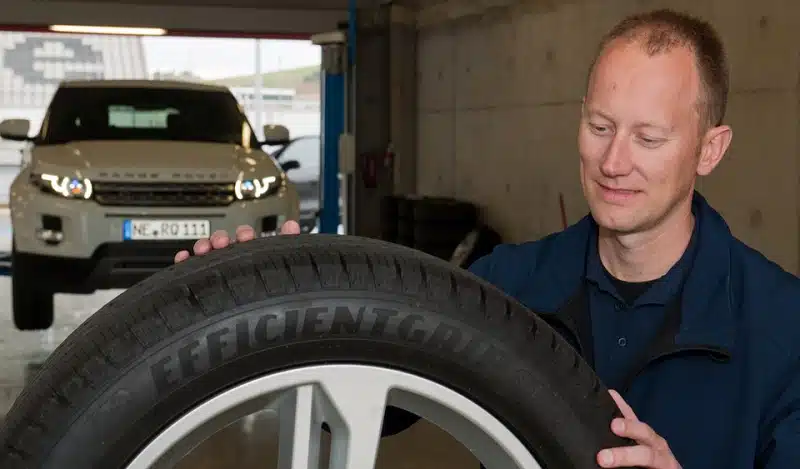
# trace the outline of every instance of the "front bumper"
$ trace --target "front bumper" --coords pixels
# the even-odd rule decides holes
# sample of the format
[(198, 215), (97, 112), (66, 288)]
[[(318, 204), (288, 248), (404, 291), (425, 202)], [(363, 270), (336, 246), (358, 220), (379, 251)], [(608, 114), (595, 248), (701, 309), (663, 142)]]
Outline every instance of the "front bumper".
[(26, 181), (24, 177), (19, 177), (11, 186), (11, 216), (15, 251), (36, 256), (47, 263), (66, 264), (74, 262), (77, 269), (69, 275), (97, 278), (92, 283), (103, 284), (102, 276), (125, 276), (123, 269), (139, 279), (172, 263), (177, 250), (191, 248), (196, 239), (160, 241), (126, 240), (124, 236), (126, 220), (142, 219), (205, 220), (209, 222), (209, 233), (219, 230), (225, 230), (232, 234), (238, 225), (249, 225), (262, 232), (277, 231), (286, 219), (299, 219), (299, 205), (296, 192), (291, 185), (275, 196), (253, 201), (240, 201), (224, 207), (134, 207), (101, 205), (91, 200), (68, 199), (44, 193)]
[(105, 243), (98, 247), (90, 259), (73, 258), (44, 255), (25, 255), (24, 260), (33, 264), (35, 270), (43, 273), (37, 276), (37, 280), (47, 284), (53, 292), (87, 294), (92, 293), (97, 290), (114, 289), (126, 289), (174, 263), (174, 256), (178, 251), (192, 248), (193, 241), (137, 241), (133, 242), (113, 242)]

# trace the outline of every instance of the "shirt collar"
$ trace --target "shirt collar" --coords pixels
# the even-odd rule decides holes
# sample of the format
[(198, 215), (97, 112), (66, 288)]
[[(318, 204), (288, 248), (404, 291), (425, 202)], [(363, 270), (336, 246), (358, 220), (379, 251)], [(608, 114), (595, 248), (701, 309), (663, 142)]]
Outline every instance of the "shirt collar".
[[(709, 205), (703, 196), (695, 191), (692, 205), (695, 216), (695, 228), (688, 249), (673, 269), (661, 280), (668, 287), (661, 291), (657, 288), (642, 296), (641, 301), (650, 303), (658, 299), (667, 301), (677, 293), (681, 283), (673, 278), (685, 276), (685, 284), (681, 301), (681, 325), (676, 338), (677, 344), (705, 344), (730, 349), (735, 341), (736, 320), (733, 308), (733, 293), (731, 285), (731, 248), (734, 238), (728, 226), (720, 214)], [(597, 254), (597, 225), (589, 214), (563, 232), (542, 242), (548, 246), (537, 267), (534, 279), (541, 282), (557, 293), (553, 297), (554, 304), (544, 308), (544, 315), (550, 310), (557, 311), (559, 302), (573, 294), (582, 282), (591, 281), (611, 287), (610, 281), (606, 278)]]
[[(693, 206), (693, 213), (695, 217), (693, 232), (686, 250), (676, 264), (663, 276), (655, 281), (635, 302), (633, 306), (649, 304), (656, 305), (665, 305), (673, 299), (680, 291), (685, 279), (692, 267), (697, 248), (700, 226), (700, 216)], [(609, 275), (603, 265), (599, 255), (598, 244), (598, 226), (594, 223), (590, 232), (586, 264), (586, 279), (601, 290), (614, 296), (621, 302), (621, 297), (608, 276)]]

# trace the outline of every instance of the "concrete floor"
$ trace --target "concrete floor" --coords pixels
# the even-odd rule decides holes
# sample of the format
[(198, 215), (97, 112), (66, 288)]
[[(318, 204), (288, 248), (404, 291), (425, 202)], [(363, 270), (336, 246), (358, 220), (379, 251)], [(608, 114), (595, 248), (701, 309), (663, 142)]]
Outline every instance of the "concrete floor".
[[(119, 290), (98, 292), (92, 295), (55, 295), (55, 326), (49, 330), (41, 332), (21, 332), (14, 327), (10, 312), (11, 304), (10, 277), (0, 277), (0, 418), (5, 414), (19, 394), (27, 379), (47, 357), (49, 353), (83, 321), (118, 294)], [(219, 432), (194, 450), (176, 469), (222, 469), (233, 467), (240, 469), (266, 469), (277, 466), (277, 424), (274, 413), (263, 412), (244, 419)], [(467, 450), (443, 431), (425, 421), (421, 421), (407, 431), (383, 440), (376, 469), (478, 469), (479, 465)], [(10, 247), (10, 228), (7, 216), (0, 211), (0, 251), (8, 251)]]

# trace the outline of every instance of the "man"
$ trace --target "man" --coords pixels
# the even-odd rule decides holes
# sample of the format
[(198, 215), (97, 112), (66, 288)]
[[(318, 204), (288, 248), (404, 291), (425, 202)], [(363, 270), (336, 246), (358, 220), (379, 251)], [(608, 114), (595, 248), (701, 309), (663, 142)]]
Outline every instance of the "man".
[[(665, 9), (626, 18), (605, 37), (590, 71), (578, 131), (581, 182), (591, 213), (575, 225), (535, 242), (502, 245), (469, 269), (538, 312), (574, 343), (612, 392), (625, 417), (612, 422), (612, 431), (639, 443), (630, 447), (606, 449), (597, 454), (601, 467), (640, 467), (658, 469), (798, 469), (800, 464), (800, 343), (794, 339), (800, 334), (800, 281), (733, 237), (721, 216), (694, 190), (697, 177), (709, 174), (720, 163), (732, 140), (732, 128), (723, 124), (728, 90), (728, 72), (723, 48), (714, 30), (704, 22)], [(196, 255), (229, 244), (225, 232), (195, 244)], [(252, 228), (237, 229), (237, 240), (253, 239)], [(283, 233), (298, 233), (297, 225), (291, 221), (283, 227)], [(190, 254), (181, 252), (175, 261), (184, 260)]]

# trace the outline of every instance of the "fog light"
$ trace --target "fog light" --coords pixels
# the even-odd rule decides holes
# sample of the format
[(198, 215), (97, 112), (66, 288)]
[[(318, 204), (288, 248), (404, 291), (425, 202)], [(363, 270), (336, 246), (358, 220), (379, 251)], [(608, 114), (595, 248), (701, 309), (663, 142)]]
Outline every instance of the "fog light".
[(39, 229), (36, 233), (37, 238), (49, 244), (59, 244), (63, 239), (63, 232), (55, 230), (47, 229)]
[(273, 215), (271, 216), (263, 217), (261, 220), (261, 231), (260, 236), (262, 237), (273, 236), (279, 234), (281, 226), (286, 222), (286, 217), (281, 215)]

